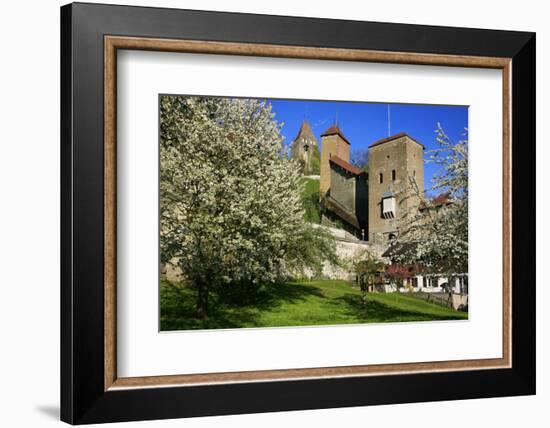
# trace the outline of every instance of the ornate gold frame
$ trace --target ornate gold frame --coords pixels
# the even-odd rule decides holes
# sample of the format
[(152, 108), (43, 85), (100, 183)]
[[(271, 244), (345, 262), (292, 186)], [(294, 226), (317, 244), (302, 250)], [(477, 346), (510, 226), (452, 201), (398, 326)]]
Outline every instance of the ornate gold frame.
[[(511, 210), (512, 175), (511, 164), (511, 58), (506, 58), (390, 52), (360, 50), (203, 41), (105, 36), (104, 41), (104, 251), (104, 315), (105, 331), (104, 342), (105, 360), (104, 391), (111, 389), (245, 382), (255, 381), (399, 374), (411, 373), (506, 368), (511, 367), (511, 276)], [(116, 364), (116, 181), (117, 174), (116, 167), (116, 53), (118, 49), (180, 52), (191, 53), (256, 56), (369, 62), (451, 66), (501, 69), (503, 80), (503, 282), (503, 321), (502, 325), (503, 343), (502, 358), (396, 364), (371, 365), (217, 373), (121, 378), (117, 377)]]

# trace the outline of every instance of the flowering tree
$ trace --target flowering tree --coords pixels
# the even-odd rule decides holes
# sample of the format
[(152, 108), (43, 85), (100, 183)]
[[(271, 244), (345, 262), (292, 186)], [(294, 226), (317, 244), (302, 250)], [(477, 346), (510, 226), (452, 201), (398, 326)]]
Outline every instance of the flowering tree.
[(361, 291), (363, 305), (367, 303), (367, 294), (369, 287), (373, 287), (380, 276), (384, 271), (385, 265), (375, 254), (367, 250), (365, 250), (358, 253), (352, 260), (352, 271), (356, 274)]
[[(417, 265), (402, 265), (398, 263), (392, 263), (386, 267), (385, 274), (386, 278), (389, 278), (392, 282), (396, 284), (397, 289), (405, 287), (407, 280), (412, 278), (419, 274), (421, 271)], [(413, 286), (411, 282), (408, 282), (407, 288), (411, 289)]]
[(392, 264), (386, 267), (385, 275), (392, 280), (397, 283), (397, 288), (403, 287), (405, 279), (411, 276), (410, 270), (405, 266), (398, 264)]
[(323, 230), (312, 230), (311, 226), (304, 222), (299, 183), (300, 177), (298, 165), (282, 155), (283, 148), (280, 126), (275, 120), (270, 105), (258, 100), (203, 97), (162, 96), (160, 100), (160, 223), (161, 262), (178, 264), (186, 282), (198, 290), (197, 315), (203, 318), (207, 316), (209, 290), (216, 286), (229, 286), (236, 283), (255, 285), (280, 278), (291, 269), (303, 269), (307, 266), (318, 268), (323, 258), (335, 258), (328, 236)]
[(439, 147), (428, 152), (429, 157), (427, 162), (431, 162), (440, 167), (439, 173), (434, 176), (432, 189), (428, 189), (431, 193), (445, 194), (437, 202), (423, 198), (415, 182), (411, 180), (411, 186), (404, 198), (415, 197), (420, 199), (420, 209), (406, 210), (400, 221), (400, 231), (399, 242), (404, 243), (413, 243), (414, 245), (405, 246), (406, 250), (396, 256), (396, 260), (403, 264), (421, 264), (427, 272), (446, 275), (450, 279), (454, 274), (468, 272), (468, 146), (467, 133), (463, 140), (453, 143), (438, 123), (436, 137)]

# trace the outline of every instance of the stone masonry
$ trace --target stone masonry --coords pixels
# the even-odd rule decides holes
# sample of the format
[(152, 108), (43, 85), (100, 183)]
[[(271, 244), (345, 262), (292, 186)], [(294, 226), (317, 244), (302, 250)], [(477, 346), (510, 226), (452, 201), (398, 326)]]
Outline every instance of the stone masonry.
[[(387, 241), (390, 234), (398, 234), (397, 223), (402, 209), (414, 209), (420, 202), (418, 198), (411, 198), (401, 201), (399, 197), (405, 190), (411, 186), (411, 180), (415, 181), (422, 197), (424, 189), (424, 146), (405, 133), (399, 134), (377, 141), (369, 146), (369, 158), (368, 162), (369, 178), (369, 240), (377, 242)], [(382, 200), (384, 195), (394, 194), (397, 200), (394, 218), (385, 218), (382, 214)]]

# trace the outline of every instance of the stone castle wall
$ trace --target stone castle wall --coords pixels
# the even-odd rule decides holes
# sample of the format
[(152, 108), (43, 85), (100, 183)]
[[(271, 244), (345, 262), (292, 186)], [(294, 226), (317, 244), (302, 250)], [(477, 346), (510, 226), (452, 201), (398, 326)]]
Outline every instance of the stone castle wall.
[[(397, 231), (397, 222), (400, 215), (400, 209), (410, 209), (414, 204), (418, 204), (417, 198), (412, 198), (403, 203), (399, 203), (399, 196), (410, 187), (410, 179), (415, 179), (422, 194), (424, 187), (424, 170), (423, 147), (406, 135), (369, 148), (369, 240), (377, 240), (372, 234), (388, 234)], [(382, 196), (389, 191), (393, 191), (398, 201), (396, 214), (394, 219), (386, 219), (382, 217), (381, 208)], [(395, 172), (395, 180), (393, 176)]]
[(337, 134), (322, 136), (322, 146), (320, 166), (320, 191), (323, 195), (331, 188), (331, 177), (330, 156), (333, 155), (337, 156), (347, 162), (349, 162), (350, 156), (350, 146), (346, 141)]

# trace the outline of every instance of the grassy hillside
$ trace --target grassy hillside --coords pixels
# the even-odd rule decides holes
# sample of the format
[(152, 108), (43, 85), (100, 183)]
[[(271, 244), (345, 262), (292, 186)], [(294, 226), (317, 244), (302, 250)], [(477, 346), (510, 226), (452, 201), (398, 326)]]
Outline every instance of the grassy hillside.
[(368, 295), (368, 302), (366, 306), (362, 304), (359, 289), (348, 282), (339, 280), (328, 280), (297, 282), (290, 282), (261, 288), (255, 300), (244, 305), (229, 304), (214, 293), (210, 300), (209, 317), (206, 321), (194, 318), (196, 293), (191, 289), (175, 285), (163, 280), (161, 284), (161, 330), (207, 329), (224, 328), (323, 325), (417, 321), (452, 320), (467, 319), (469, 314), (427, 302), (401, 293), (372, 293)]
[(303, 179), (305, 186), (302, 194), (302, 198), (305, 210), (305, 220), (314, 223), (321, 223), (321, 219), (319, 199), (320, 193), (320, 182), (318, 179), (304, 178)]

